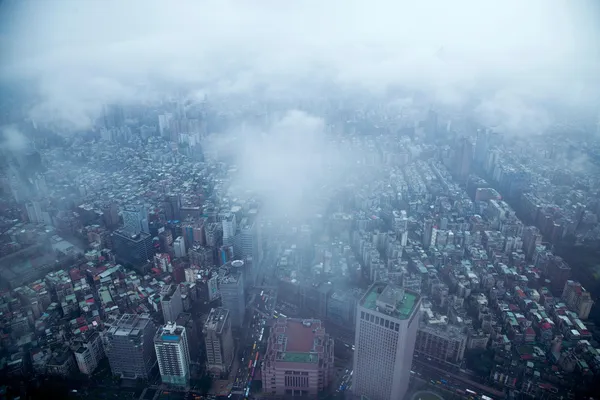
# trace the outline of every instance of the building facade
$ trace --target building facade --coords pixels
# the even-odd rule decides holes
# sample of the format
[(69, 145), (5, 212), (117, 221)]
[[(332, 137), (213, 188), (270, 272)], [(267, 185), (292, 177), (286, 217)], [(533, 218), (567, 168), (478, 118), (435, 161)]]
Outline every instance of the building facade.
[(162, 288), (161, 293), (161, 306), (164, 320), (165, 324), (176, 321), (179, 314), (183, 312), (183, 304), (179, 284), (172, 284), (166, 286)]
[(156, 357), (153, 340), (156, 331), (156, 327), (149, 314), (142, 314), (138, 315), (130, 314), (124, 314), (115, 325), (111, 326), (105, 333), (104, 345), (106, 354), (108, 358), (113, 375), (118, 375), (125, 379), (149, 379), (156, 364)]
[(575, 311), (580, 319), (583, 320), (587, 319), (594, 303), (589, 292), (578, 282), (568, 280), (565, 284), (561, 297), (565, 302), (569, 308)]
[(263, 391), (267, 394), (281, 398), (288, 398), (301, 396), (315, 398), (326, 389), (333, 379), (334, 363), (334, 340), (326, 333), (321, 321), (313, 319), (301, 320), (303, 319), (278, 318), (271, 330), (262, 367)]
[(211, 311), (203, 328), (204, 341), (206, 346), (207, 362), (207, 370), (213, 378), (219, 378), (226, 377), (230, 370), (233, 361), (234, 351), (234, 344), (231, 329), (231, 323), (229, 311), (223, 308), (213, 308)]
[(75, 359), (80, 372), (86, 375), (91, 375), (97, 367), (99, 363), (105, 356), (101, 338), (98, 333), (94, 332), (91, 336), (81, 343), (81, 345), (75, 350)]
[(168, 323), (157, 331), (154, 340), (154, 346), (162, 382), (164, 384), (182, 387), (188, 386), (190, 375), (190, 363), (189, 344), (185, 327), (176, 325), (175, 323)]
[(374, 283), (359, 302), (357, 309), (355, 340), (353, 391), (356, 395), (365, 396), (372, 400), (394, 400), (404, 398), (408, 388), (412, 359), (419, 325), (421, 298), (417, 293), (400, 288), (394, 285), (382, 283)]
[[(219, 273), (219, 280), (218, 282), (219, 290), (223, 307), (229, 311), (232, 328), (240, 328), (243, 324), (245, 312), (245, 297), (243, 268), (234, 268), (227, 264), (226, 266), (222, 267)], [(235, 260), (231, 263), (243, 263), (241, 260)]]

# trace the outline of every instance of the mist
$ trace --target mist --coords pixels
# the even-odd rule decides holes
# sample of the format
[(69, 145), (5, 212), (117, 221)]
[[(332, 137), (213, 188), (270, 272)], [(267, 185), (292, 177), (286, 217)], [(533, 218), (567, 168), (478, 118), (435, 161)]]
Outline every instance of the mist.
[(213, 97), (271, 99), (305, 96), (326, 97), (333, 89), (396, 102), (396, 92), (403, 99), (415, 92), (424, 93), (433, 107), (471, 112), (481, 123), (519, 134), (540, 133), (554, 122), (556, 111), (591, 116), (600, 110), (599, 86), (600, 56), (600, 6), (596, 1), (552, 2), (541, 0), (495, 2), (471, 0), (437, 1), (303, 1), (283, 4), (273, 0), (250, 2), (221, 0), (187, 1), (130, 0), (82, 1), (57, 0), (44, 2), (24, 1), (6, 3), (2, 10), (2, 80), (13, 82), (34, 82), (37, 98), (29, 113), (38, 123), (59, 122), (66, 128), (87, 129), (106, 103), (133, 103), (158, 99), (163, 91), (181, 87)]
[(207, 152), (217, 154), (220, 160), (230, 160), (235, 170), (231, 175), (231, 197), (241, 196), (245, 193), (251, 193), (263, 201), (262, 213), (272, 217), (299, 220), (325, 212), (326, 204), (318, 200), (326, 198), (333, 188), (350, 180), (358, 170), (356, 162), (358, 158), (350, 148), (341, 147), (332, 135), (328, 135), (325, 123), (322, 118), (297, 110), (290, 110), (274, 120), (263, 130), (255, 126), (244, 124), (229, 131), (213, 135), (205, 145)]
[(14, 125), (9, 125), (0, 128), (0, 148), (1, 148), (9, 152), (19, 152), (27, 149), (28, 147), (29, 141), (25, 135)]

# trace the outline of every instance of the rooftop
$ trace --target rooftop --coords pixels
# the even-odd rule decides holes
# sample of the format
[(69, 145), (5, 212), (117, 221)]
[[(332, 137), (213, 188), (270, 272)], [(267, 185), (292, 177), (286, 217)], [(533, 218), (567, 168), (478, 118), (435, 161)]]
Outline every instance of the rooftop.
[(280, 360), (285, 362), (306, 363), (317, 363), (319, 358), (317, 354), (315, 353), (288, 352), (287, 352), (285, 353), (281, 353)]
[(270, 343), (267, 352), (267, 357), (271, 356), (275, 361), (297, 363), (318, 363), (319, 358), (323, 356), (323, 352), (326, 351), (329, 338), (326, 334), (320, 320), (310, 319), (304, 320), (300, 319), (280, 318), (275, 324), (271, 331)]
[(216, 332), (220, 334), (222, 332), (226, 322), (229, 312), (226, 308), (213, 308), (210, 312), (204, 326), (205, 331), (211, 330)]
[[(400, 288), (390, 284), (380, 283), (376, 283), (371, 286), (363, 297), (360, 302), (363, 307), (389, 315), (402, 320), (408, 319), (413, 313), (420, 298), (420, 296), (414, 292)], [(381, 309), (383, 305), (386, 309)]]

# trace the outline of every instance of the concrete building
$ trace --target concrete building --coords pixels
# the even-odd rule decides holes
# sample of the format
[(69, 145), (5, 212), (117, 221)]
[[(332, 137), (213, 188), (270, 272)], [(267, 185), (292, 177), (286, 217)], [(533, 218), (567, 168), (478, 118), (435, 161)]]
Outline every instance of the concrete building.
[(176, 325), (175, 323), (168, 323), (157, 331), (154, 340), (154, 346), (159, 367), (162, 383), (175, 386), (184, 387), (188, 385), (190, 377), (190, 362), (189, 345), (185, 327)]
[(179, 236), (174, 240), (173, 245), (175, 257), (178, 258), (184, 257), (187, 255), (186, 248), (185, 240), (183, 236)]
[(75, 367), (75, 363), (73, 359), (73, 355), (71, 351), (66, 348), (53, 352), (52, 356), (48, 362), (46, 368), (46, 373), (49, 375), (60, 376), (66, 378), (74, 372)]
[(408, 389), (410, 372), (420, 318), (420, 306), (421, 298), (417, 293), (400, 288), (394, 285), (377, 282), (373, 284), (359, 302), (357, 309), (355, 340), (353, 391), (356, 395), (366, 396), (372, 400), (390, 400), (403, 399)]
[(152, 246), (152, 236), (143, 232), (135, 234), (130, 234), (124, 231), (116, 231), (111, 234), (112, 247), (116, 255), (117, 261), (129, 264), (138, 269), (142, 267), (153, 259), (154, 254), (154, 250)]
[(278, 318), (270, 332), (262, 368), (263, 391), (267, 394), (287, 399), (291, 397), (300, 396), (316, 398), (318, 394), (323, 392), (333, 379), (334, 361), (334, 341), (325, 331), (321, 321), (313, 319), (308, 320), (284, 318)]
[(141, 233), (139, 232), (149, 233), (148, 220), (148, 213), (146, 207), (142, 205), (133, 205), (127, 207), (121, 212), (123, 219), (123, 231), (131, 235), (135, 235)]
[(223, 235), (222, 239), (224, 244), (228, 245), (234, 243), (234, 240), (237, 229), (236, 219), (236, 215), (233, 213), (227, 213), (222, 220), (222, 227)]
[[(219, 290), (223, 307), (229, 310), (232, 328), (240, 328), (243, 324), (245, 312), (245, 297), (243, 268), (233, 268), (229, 265), (228, 265), (221, 268), (219, 272)], [(231, 263), (244, 263), (240, 260), (236, 260)]]
[(249, 282), (249, 284), (254, 285), (259, 274), (259, 271), (263, 256), (262, 241), (260, 231), (259, 224), (254, 221), (251, 221), (247, 218), (243, 218), (240, 222), (239, 231), (234, 240), (234, 253), (237, 258), (244, 259), (251, 258), (252, 262), (252, 270), (247, 274), (246, 278)]
[(125, 379), (148, 379), (151, 375), (152, 371), (156, 364), (156, 356), (154, 348), (153, 339), (156, 332), (156, 328), (149, 314), (142, 314), (138, 315), (130, 314), (124, 314), (117, 322), (106, 331), (104, 343), (105, 351), (108, 358), (113, 375), (118, 375)]
[(101, 338), (98, 333), (94, 332), (91, 336), (81, 343), (81, 344), (75, 351), (75, 359), (80, 372), (86, 375), (91, 375), (97, 367), (99, 362), (105, 356)]
[(183, 304), (179, 285), (175, 284), (171, 284), (166, 286), (162, 288), (161, 293), (161, 306), (164, 320), (165, 324), (176, 321), (179, 314), (183, 312)]
[(585, 321), (588, 317), (594, 302), (591, 298), (590, 292), (585, 289), (579, 282), (575, 282), (569, 279), (565, 284), (561, 297), (565, 302), (569, 308), (575, 311), (580, 319)]
[(439, 324), (429, 323), (422, 321), (419, 327), (415, 347), (415, 353), (425, 357), (434, 359), (441, 363), (448, 363), (458, 365), (464, 357), (464, 353), (467, 346), (468, 336), (458, 327), (446, 324)]
[(204, 341), (206, 346), (207, 362), (207, 369), (213, 378), (222, 378), (227, 376), (230, 370), (233, 361), (234, 351), (234, 344), (231, 329), (231, 323), (229, 311), (223, 308), (213, 308), (211, 311), (203, 328)]

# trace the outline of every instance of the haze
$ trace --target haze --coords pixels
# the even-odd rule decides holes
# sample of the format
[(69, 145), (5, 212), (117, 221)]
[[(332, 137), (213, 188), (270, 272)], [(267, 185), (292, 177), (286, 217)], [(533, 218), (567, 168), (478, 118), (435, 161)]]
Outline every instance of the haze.
[(475, 102), (473, 112), (483, 122), (516, 132), (534, 133), (552, 123), (552, 113), (545, 107), (592, 112), (598, 111), (599, 7), (595, 1), (551, 2), (542, 0), (516, 1), (351, 1), (253, 2), (220, 0), (194, 1), (54, 1), (7, 2), (3, 8), (3, 48), (2, 77), (9, 82), (32, 82), (38, 97), (30, 112), (37, 121), (56, 120), (84, 129), (98, 114), (102, 104), (113, 102), (125, 103), (151, 99), (166, 87), (200, 90), (214, 96), (252, 95), (258, 98), (290, 98), (302, 94), (325, 96), (324, 87), (376, 96), (389, 96), (391, 90), (426, 93), (432, 105), (458, 107)]

